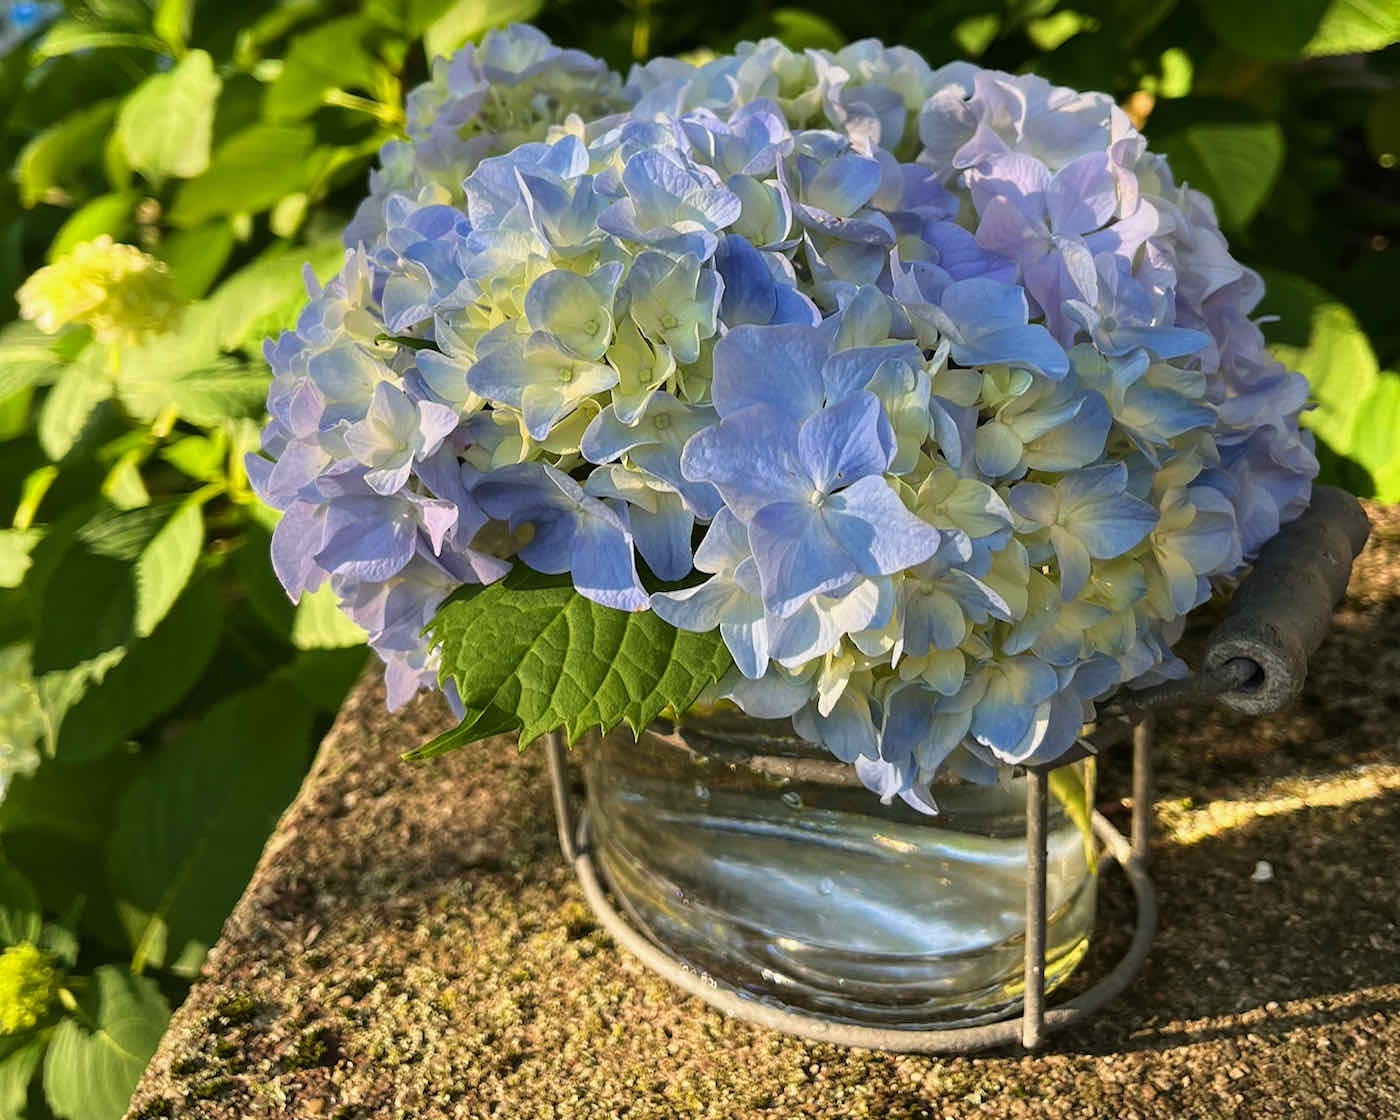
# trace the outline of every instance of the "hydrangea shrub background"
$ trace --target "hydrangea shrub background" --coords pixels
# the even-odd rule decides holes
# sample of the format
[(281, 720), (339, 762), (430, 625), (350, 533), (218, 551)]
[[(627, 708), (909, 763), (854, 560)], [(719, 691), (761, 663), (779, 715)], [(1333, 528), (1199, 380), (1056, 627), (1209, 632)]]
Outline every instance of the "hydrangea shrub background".
[[(328, 583), (384, 661), (391, 705), (436, 682), (437, 665), (421, 631), (456, 587), (498, 580), (514, 563), (569, 576), (580, 593), (609, 608), (652, 611), (682, 630), (719, 630), (736, 666), (714, 692), (755, 715), (781, 717), (855, 767), (872, 790), (913, 800), (949, 760), (963, 772), (1058, 756), (1113, 689), (1183, 672), (1170, 648), (1184, 617), (1305, 506), (1318, 463), (1298, 422), (1308, 383), (1269, 356), (1252, 316), (1264, 284), (1231, 256), (1208, 198), (1176, 179), (1111, 98), (954, 62), (935, 71), (914, 52), (869, 41), (802, 53), (768, 39), (698, 63), (658, 58), (621, 79), (600, 62), (517, 25), (435, 64), (432, 80), (408, 95), (408, 140), (390, 143), (350, 229), (345, 266), (266, 353), (274, 372), (263, 457), (247, 460), (254, 488), (284, 514), (272, 541), (275, 570), (293, 597)], [(641, 571), (684, 585), (649, 592)]]

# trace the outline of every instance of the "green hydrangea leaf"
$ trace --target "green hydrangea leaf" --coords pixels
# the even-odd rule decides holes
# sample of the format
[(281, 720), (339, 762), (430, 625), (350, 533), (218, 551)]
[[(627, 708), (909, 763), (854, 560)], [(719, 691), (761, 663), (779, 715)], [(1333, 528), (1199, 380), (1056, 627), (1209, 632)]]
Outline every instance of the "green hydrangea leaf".
[(222, 87), (209, 54), (201, 50), (191, 51), (172, 70), (149, 77), (123, 104), (117, 118), (117, 133), (128, 164), (158, 186), (170, 177), (189, 179), (202, 174), (210, 165), (210, 149), (216, 102)]
[(1302, 57), (1360, 53), (1383, 49), (1400, 38), (1400, 7), (1375, 0), (1297, 0), (1271, 8), (1268, 19), (1261, 19), (1258, 5), (1251, 0), (1214, 0), (1199, 7), (1207, 23), (1230, 48), (1252, 57), (1274, 61), (1289, 61)]
[(118, 108), (118, 101), (109, 100), (90, 105), (71, 113), (33, 138), (22, 150), (14, 168), (22, 202), (27, 207), (32, 207), (47, 198), (77, 187), (89, 177), (87, 173), (99, 159), (103, 140), (109, 133)]
[(427, 629), (432, 645), (441, 650), (441, 680), (454, 684), (469, 714), (455, 738), (414, 753), (421, 758), (518, 727), (522, 745), (559, 728), (571, 743), (591, 729), (607, 732), (624, 723), (637, 733), (666, 708), (684, 712), (704, 688), (719, 679), (733, 663), (717, 631), (700, 634), (677, 630), (650, 612), (630, 613), (601, 606), (579, 594), (566, 577), (542, 576), (519, 565), (504, 579), (486, 587), (466, 587), (442, 606)]
[(1184, 182), (1210, 196), (1216, 207), (1221, 226), (1228, 230), (1240, 230), (1247, 227), (1272, 190), (1284, 163), (1285, 141), (1282, 129), (1273, 121), (1217, 121), (1206, 119), (1164, 137), (1159, 148), (1169, 160), (1178, 182)]
[(150, 633), (172, 607), (194, 570), (203, 542), (202, 519), (196, 505), (167, 503), (131, 511), (104, 510), (83, 524), (46, 577), (37, 618), (43, 620), (36, 637), (33, 661), (36, 675), (77, 668), (86, 663), (126, 649)]
[(1376, 498), (1382, 502), (1400, 501), (1400, 373), (1385, 371), (1380, 374), (1376, 384), (1361, 406), (1351, 436), (1350, 456), (1371, 474)]
[(179, 188), (169, 219), (176, 227), (194, 227), (215, 218), (238, 213), (257, 213), (270, 208), (286, 194), (306, 188), (315, 171), (307, 161), (315, 141), (315, 130), (308, 125), (256, 124), (227, 139), (218, 149), (204, 171)]
[(848, 40), (837, 26), (821, 14), (800, 8), (777, 8), (770, 15), (773, 34), (792, 50), (821, 49), (832, 51), (840, 50)]
[(347, 16), (326, 23), (293, 39), (277, 79), (268, 89), (264, 102), (266, 115), (271, 121), (297, 121), (309, 117), (322, 106), (325, 93), (333, 89), (360, 89), (373, 93), (379, 67), (364, 43), (372, 36), (384, 33), (363, 16)]
[(339, 610), (335, 595), (328, 583), (316, 591), (304, 594), (294, 613), (291, 634), (292, 644), (302, 650), (346, 648), (365, 644), (367, 633)]
[(31, 564), (30, 554), (43, 535), (38, 529), (0, 529), (0, 587), (9, 588), (19, 587)]
[(533, 19), (543, 7), (543, 0), (457, 0), (425, 29), (423, 38), (425, 51), (429, 59), (449, 55), (467, 42), (477, 40), (492, 28)]
[(80, 1001), (80, 1014), (64, 1020), (55, 1028), (45, 1061), (43, 1079), (45, 1094), (52, 1111), (63, 1120), (121, 1120), (138, 1079), (155, 1050), (169, 1017), (169, 1007), (153, 980), (129, 974), (125, 969), (108, 965), (97, 969)]
[(1332, 0), (1302, 52), (1307, 57), (1349, 54), (1381, 50), (1400, 40), (1400, 6), (1373, 0)]
[(67, 361), (76, 355), (72, 352), (64, 354), (55, 338), (46, 335), (30, 322), (17, 321), (0, 329), (0, 400), (32, 387), (50, 384), (59, 378), (67, 367)]
[(1306, 376), (1317, 408), (1304, 414), (1303, 423), (1340, 455), (1349, 455), (1353, 431), (1362, 413), (1362, 403), (1375, 388), (1379, 375), (1378, 362), (1366, 334), (1350, 309), (1329, 293), (1302, 277), (1268, 268), (1262, 271), (1268, 289), (1258, 311), (1267, 316), (1278, 316), (1278, 321), (1264, 326), (1274, 354), (1282, 363)]
[[(1303, 414), (1302, 422), (1336, 455), (1360, 468), (1359, 479), (1335, 479), (1384, 501), (1397, 501), (1397, 471), (1400, 467), (1400, 375), (1382, 371), (1367, 335), (1351, 310), (1334, 296), (1299, 276), (1275, 270), (1263, 270), (1268, 292), (1258, 310), (1279, 320), (1265, 326), (1276, 358), (1307, 376), (1317, 407)], [(1371, 478), (1370, 490), (1364, 490), (1366, 474)]]
[(223, 605), (216, 579), (207, 574), (188, 586), (163, 620), (146, 639), (135, 642), (126, 655), (97, 682), (88, 684), (78, 700), (65, 710), (51, 709), (47, 722), (57, 740), (48, 744), (48, 752), (65, 765), (105, 756), (177, 704), (194, 686), (212, 658), (223, 626)]
[(51, 460), (57, 462), (65, 458), (77, 444), (99, 406), (111, 397), (113, 390), (112, 381), (97, 362), (81, 360), (67, 367), (58, 378), (40, 409), (37, 434), (40, 445)]
[(0, 855), (0, 946), (9, 947), (25, 942), (38, 942), (42, 927), (42, 912), (35, 889), (26, 876)]
[(0, 1120), (25, 1120), (31, 1114), (28, 1109), (29, 1087), (48, 1046), (48, 1037), (42, 1033), (0, 1040)]
[(194, 975), (252, 872), (266, 840), (305, 773), (315, 709), (291, 684), (273, 679), (257, 688), (229, 696), (211, 709), (192, 729), (157, 753), (121, 799), (108, 847), (108, 878), (133, 950), (133, 967), (160, 966), (185, 977)]

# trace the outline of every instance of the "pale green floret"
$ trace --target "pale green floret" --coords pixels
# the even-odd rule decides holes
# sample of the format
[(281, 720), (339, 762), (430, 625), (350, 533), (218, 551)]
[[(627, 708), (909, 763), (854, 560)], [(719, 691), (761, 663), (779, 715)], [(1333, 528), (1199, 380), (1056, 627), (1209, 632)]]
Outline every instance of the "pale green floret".
[(11, 1036), (33, 1029), (47, 1014), (57, 995), (59, 975), (45, 954), (30, 942), (22, 942), (0, 953), (0, 1035)]

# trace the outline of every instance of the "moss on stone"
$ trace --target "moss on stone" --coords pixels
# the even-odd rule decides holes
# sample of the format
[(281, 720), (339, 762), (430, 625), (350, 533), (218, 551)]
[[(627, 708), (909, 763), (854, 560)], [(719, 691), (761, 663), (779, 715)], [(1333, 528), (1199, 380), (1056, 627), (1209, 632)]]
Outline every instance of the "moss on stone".
[(181, 1078), (188, 1078), (205, 1068), (206, 1062), (202, 1055), (196, 1054), (188, 1054), (171, 1063), (170, 1071), (173, 1076)]
[(283, 1067), (289, 1071), (306, 1070), (329, 1064), (333, 1060), (337, 1045), (337, 1038), (335, 1033), (329, 1026), (319, 1025), (306, 1028), (298, 1035), (293, 1046), (283, 1060)]
[(188, 1089), (188, 1094), (191, 1099), (197, 1101), (212, 1101), (227, 1095), (234, 1086), (233, 1080), (228, 1077), (211, 1077), (191, 1084)]
[(211, 1031), (221, 1027), (238, 1026), (252, 1022), (256, 1017), (261, 1007), (260, 1000), (245, 992), (227, 994), (219, 1000), (213, 1010), (213, 1019), (209, 1024)]

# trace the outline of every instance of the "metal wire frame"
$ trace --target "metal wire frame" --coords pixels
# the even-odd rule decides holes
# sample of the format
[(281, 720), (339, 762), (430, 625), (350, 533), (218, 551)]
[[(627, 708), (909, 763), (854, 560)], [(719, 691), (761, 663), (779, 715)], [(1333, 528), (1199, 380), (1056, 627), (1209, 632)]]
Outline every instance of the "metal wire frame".
[[(587, 813), (574, 815), (568, 792), (563, 742), (556, 733), (548, 738), (548, 755), (561, 850), (577, 874), (586, 898), (603, 927), (624, 947), (663, 977), (722, 1011), (755, 1024), (818, 1041), (899, 1052), (958, 1054), (1018, 1042), (1027, 1049), (1039, 1047), (1048, 1034), (1085, 1020), (1129, 986), (1143, 968), (1158, 923), (1155, 896), (1147, 871), (1152, 821), (1152, 708), (1217, 703), (1254, 715), (1279, 709), (1301, 690), (1309, 656), (1325, 636), (1333, 608), (1345, 591), (1353, 562), (1366, 542), (1370, 526), (1356, 499), (1335, 488), (1315, 486), (1308, 511), (1276, 535), (1255, 560), (1253, 572), (1237, 590), (1226, 619), (1208, 639), (1203, 672), (1144, 689), (1123, 692), (1102, 706), (1100, 723), (1126, 719), (1131, 725), (1133, 803), (1130, 839), (1095, 811), (1091, 826), (1107, 857), (1121, 865), (1136, 899), (1136, 925), (1130, 945), (1118, 963), (1092, 988), (1056, 1007), (1046, 1006), (1045, 975), (1048, 772), (1098, 751), (1085, 739), (1052, 764), (1027, 767), (1027, 878), (1024, 992), (1020, 1016), (978, 1027), (934, 1029), (875, 1028), (837, 1023), (749, 999), (684, 965), (651, 940), (613, 906), (591, 852)], [(846, 781), (832, 761), (753, 755), (740, 751), (726, 759), (772, 775)]]
[(1144, 966), (1158, 924), (1155, 893), (1145, 867), (1151, 827), (1150, 722), (1146, 717), (1135, 723), (1133, 735), (1133, 810), (1130, 840), (1099, 813), (1092, 813), (1092, 828), (1106, 855), (1121, 866), (1137, 901), (1134, 936), (1122, 958), (1102, 980), (1078, 996), (1055, 1007), (1046, 1006), (1047, 854), (1048, 774), (1051, 767), (1027, 767), (1027, 881), (1024, 991), (1021, 1016), (977, 1027), (926, 1029), (879, 1028), (832, 1022), (805, 1013), (759, 1002), (693, 970), (661, 948), (614, 906), (592, 852), (586, 811), (575, 815), (568, 788), (564, 743), (558, 734), (548, 736), (547, 751), (560, 848), (577, 875), (586, 900), (603, 928), (623, 947), (664, 978), (725, 1013), (753, 1024), (815, 1041), (895, 1052), (964, 1054), (1018, 1042), (1029, 1051), (1041, 1046), (1047, 1035), (1087, 1019), (1131, 984)]

